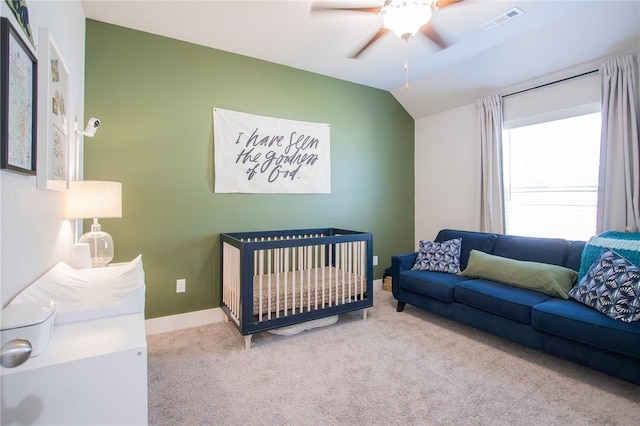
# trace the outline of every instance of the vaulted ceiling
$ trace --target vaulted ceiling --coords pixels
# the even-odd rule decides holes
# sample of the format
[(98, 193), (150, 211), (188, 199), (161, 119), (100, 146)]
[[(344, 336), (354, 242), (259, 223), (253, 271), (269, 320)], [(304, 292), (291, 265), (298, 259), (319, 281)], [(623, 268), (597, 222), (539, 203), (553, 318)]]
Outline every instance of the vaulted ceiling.
[[(355, 11), (317, 10), (326, 7), (381, 7), (385, 0), (304, 1), (290, 0), (281, 1), (153, 0), (82, 0), (88, 18), (252, 57), (364, 85), (389, 91), (415, 119), (469, 103), (482, 96), (529, 81), (544, 80), (580, 67), (593, 67), (600, 59), (640, 51), (640, 1), (538, 1), (466, 0), (435, 11), (430, 23), (448, 46), (444, 49), (419, 34), (405, 42), (389, 31), (356, 59), (351, 58), (382, 26), (382, 17), (378, 14)], [(482, 25), (500, 16), (516, 7), (525, 13), (490, 29), (484, 29)], [(402, 69), (406, 58), (408, 65), (407, 75)], [(405, 90), (404, 85), (408, 77), (409, 88)]]

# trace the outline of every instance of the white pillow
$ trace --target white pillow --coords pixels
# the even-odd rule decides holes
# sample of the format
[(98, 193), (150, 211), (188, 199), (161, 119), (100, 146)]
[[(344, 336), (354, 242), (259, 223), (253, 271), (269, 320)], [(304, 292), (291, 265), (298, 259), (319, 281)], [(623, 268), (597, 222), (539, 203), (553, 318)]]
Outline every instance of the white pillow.
[(41, 277), (16, 296), (9, 304), (15, 304), (50, 299), (54, 301), (56, 308), (56, 324), (84, 321), (112, 316), (144, 312), (145, 298), (145, 278), (141, 254), (133, 260), (123, 265), (116, 265), (99, 268), (83, 269), (75, 269), (61, 261)]

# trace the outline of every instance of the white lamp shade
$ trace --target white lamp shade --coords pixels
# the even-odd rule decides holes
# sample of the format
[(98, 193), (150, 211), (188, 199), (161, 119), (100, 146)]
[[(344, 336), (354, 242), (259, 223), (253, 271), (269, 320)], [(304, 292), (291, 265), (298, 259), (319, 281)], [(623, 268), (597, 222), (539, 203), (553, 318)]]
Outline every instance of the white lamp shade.
[(118, 182), (102, 181), (71, 181), (70, 185), (66, 198), (66, 217), (70, 219), (101, 218), (122, 218), (122, 184)]

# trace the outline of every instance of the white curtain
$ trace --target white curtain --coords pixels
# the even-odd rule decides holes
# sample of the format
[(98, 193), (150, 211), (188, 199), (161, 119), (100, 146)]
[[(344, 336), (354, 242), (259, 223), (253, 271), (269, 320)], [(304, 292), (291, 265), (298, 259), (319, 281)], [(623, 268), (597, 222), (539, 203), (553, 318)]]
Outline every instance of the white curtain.
[(480, 230), (486, 232), (505, 233), (504, 206), (504, 197), (502, 179), (502, 98), (498, 95), (488, 97), (477, 100), (476, 104), (478, 113), (479, 130), (478, 134), (481, 151), (481, 160), (480, 181), (481, 185), (480, 196)]
[(638, 82), (638, 67), (635, 59), (631, 54), (605, 62), (599, 69), (602, 80), (602, 123), (600, 169), (598, 194), (597, 233), (610, 230), (632, 232), (638, 232), (640, 228), (640, 171), (639, 126), (638, 109), (639, 105)]

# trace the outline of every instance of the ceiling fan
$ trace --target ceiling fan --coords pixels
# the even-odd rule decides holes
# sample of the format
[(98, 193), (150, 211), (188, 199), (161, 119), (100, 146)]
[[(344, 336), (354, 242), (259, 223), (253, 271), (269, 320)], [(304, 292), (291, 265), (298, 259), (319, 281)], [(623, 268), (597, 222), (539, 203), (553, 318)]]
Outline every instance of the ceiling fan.
[(419, 32), (429, 39), (442, 49), (448, 47), (429, 22), (432, 16), (433, 11), (458, 3), (464, 0), (386, 0), (382, 7), (331, 7), (313, 6), (311, 11), (322, 10), (331, 10), (354, 11), (379, 14), (383, 16), (382, 28), (361, 47), (351, 58), (357, 58), (383, 35), (390, 31), (396, 34), (399, 38), (407, 40)]

